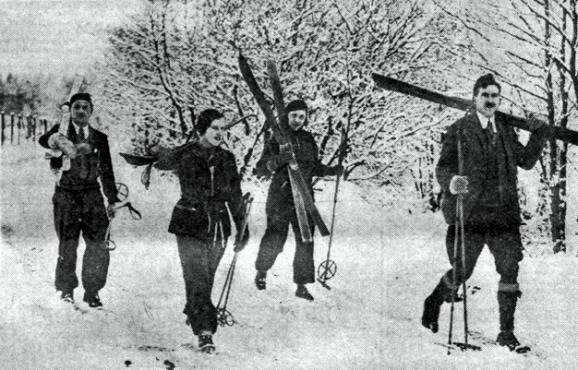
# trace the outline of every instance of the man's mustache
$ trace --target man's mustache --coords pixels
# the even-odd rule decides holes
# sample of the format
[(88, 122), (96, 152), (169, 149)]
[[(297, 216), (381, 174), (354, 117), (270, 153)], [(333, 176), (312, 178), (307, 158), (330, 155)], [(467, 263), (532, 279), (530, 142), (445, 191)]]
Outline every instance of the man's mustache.
[(491, 103), (489, 102), (485, 104), (485, 107), (488, 108), (492, 108), (496, 107), (496, 104), (495, 103)]

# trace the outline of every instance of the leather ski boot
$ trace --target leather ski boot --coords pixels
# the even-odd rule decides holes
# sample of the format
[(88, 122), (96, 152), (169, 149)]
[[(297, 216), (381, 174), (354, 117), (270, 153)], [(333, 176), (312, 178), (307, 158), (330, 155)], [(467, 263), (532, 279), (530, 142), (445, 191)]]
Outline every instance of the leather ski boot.
[(258, 290), (265, 290), (266, 288), (266, 280), (267, 272), (265, 271), (257, 271), (257, 273), (255, 279), (255, 284)]
[(496, 340), (498, 345), (507, 347), (511, 351), (519, 353), (525, 353), (530, 351), (530, 347), (521, 345), (513, 333), (514, 329), (514, 315), (516, 307), (517, 299), (521, 296), (521, 292), (517, 291), (513, 292), (503, 291), (498, 291), (498, 297), (500, 320), (500, 332)]
[(438, 321), (441, 307), (444, 302), (451, 298), (452, 291), (446, 286), (442, 278), (438, 284), (431, 294), (426, 299), (424, 302), (424, 308), (422, 316), (422, 324), (425, 328), (430, 329), (433, 333), (437, 333), (439, 329)]
[(295, 294), (296, 297), (302, 298), (308, 301), (314, 301), (314, 297), (310, 294), (306, 287), (302, 284), (298, 284), (297, 287)]
[(215, 350), (215, 346), (212, 339), (212, 334), (210, 333), (204, 333), (198, 336), (198, 340), (199, 344), (198, 343), (199, 350), (203, 353), (210, 354), (214, 352)]

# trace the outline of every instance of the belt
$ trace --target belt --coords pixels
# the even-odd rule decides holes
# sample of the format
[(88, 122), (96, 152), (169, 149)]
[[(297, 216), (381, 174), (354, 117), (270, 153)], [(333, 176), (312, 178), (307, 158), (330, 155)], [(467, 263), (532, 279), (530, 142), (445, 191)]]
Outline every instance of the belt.
[(65, 185), (61, 184), (56, 186), (55, 189), (57, 191), (68, 191), (77, 192), (91, 190), (100, 190), (100, 187), (98, 183), (93, 183), (95, 184), (85, 184), (79, 185), (67, 184)]

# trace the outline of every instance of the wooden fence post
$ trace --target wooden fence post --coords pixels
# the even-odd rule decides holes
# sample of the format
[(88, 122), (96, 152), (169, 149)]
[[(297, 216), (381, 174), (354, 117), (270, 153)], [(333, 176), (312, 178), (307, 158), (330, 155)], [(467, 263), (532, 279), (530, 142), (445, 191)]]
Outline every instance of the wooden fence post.
[(32, 131), (33, 141), (37, 140), (36, 139), (36, 134), (37, 116), (35, 115), (33, 116), (32, 117)]
[(0, 112), (1, 118), (1, 141), (0, 145), (3, 145), (5, 140), (5, 112), (3, 111)]
[(17, 145), (20, 145), (21, 132), (23, 124), (22, 121), (22, 113), (19, 113), (17, 116)]
[(25, 139), (28, 140), (30, 139), (32, 131), (31, 122), (31, 117), (29, 113), (28, 115), (24, 117), (25, 135)]
[(12, 112), (10, 113), (11, 119), (11, 132), (10, 143), (13, 144), (14, 134), (14, 119), (15, 117), (14, 112)]

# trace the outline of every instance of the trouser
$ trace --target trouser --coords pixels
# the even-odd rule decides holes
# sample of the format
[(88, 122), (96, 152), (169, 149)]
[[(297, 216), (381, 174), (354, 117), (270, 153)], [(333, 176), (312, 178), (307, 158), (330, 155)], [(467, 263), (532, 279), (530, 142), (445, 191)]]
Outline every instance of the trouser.
[(110, 258), (109, 251), (102, 247), (109, 222), (100, 188), (78, 191), (70, 191), (57, 188), (53, 197), (54, 211), (54, 220), (56, 232), (59, 239), (59, 254), (56, 265), (55, 284), (56, 289), (60, 291), (72, 292), (79, 284), (76, 273), (77, 251), (81, 232), (86, 245), (86, 249), (83, 257), (82, 268), (82, 285), (87, 292), (96, 293), (105, 286)]
[[(449, 225), (446, 240), (446, 249), (450, 262), (453, 267), (444, 274), (442, 281), (450, 291), (456, 291), (460, 285), (471, 276), (478, 258), (485, 244), (487, 245), (494, 258), (496, 270), (500, 276), (498, 291), (498, 301), (500, 309), (500, 330), (505, 331), (514, 329), (514, 315), (517, 298), (521, 295), (517, 280), (519, 268), (519, 262), (523, 259), (521, 238), (518, 226), (494, 228), (465, 226), (466, 264), (465, 273), (462, 273), (462, 250), (461, 241), (458, 234), (458, 247), (457, 260), (454, 261), (455, 226)], [(453, 281), (454, 268), (456, 268), (456, 281)]]
[[(291, 225), (295, 236), (296, 246), (295, 255), (293, 261), (293, 279), (296, 284), (315, 283), (314, 246), (313, 242), (303, 242), (294, 206), (292, 204), (289, 206), (279, 206), (274, 209), (267, 209), (267, 227), (264, 235), (261, 241), (255, 266), (258, 271), (268, 271), (273, 265), (277, 257), (282, 251), (288, 235), (289, 225)], [(314, 232), (314, 224), (312, 219), (309, 215), (308, 220), (312, 236)]]
[(225, 243), (220, 240), (203, 240), (189, 236), (176, 234), (176, 237), (185, 285), (186, 295), (186, 304), (183, 312), (186, 314), (194, 334), (199, 335), (206, 330), (215, 333), (218, 325), (217, 318), (217, 311), (211, 300), (211, 294), (214, 281), (215, 273), (225, 250)]

